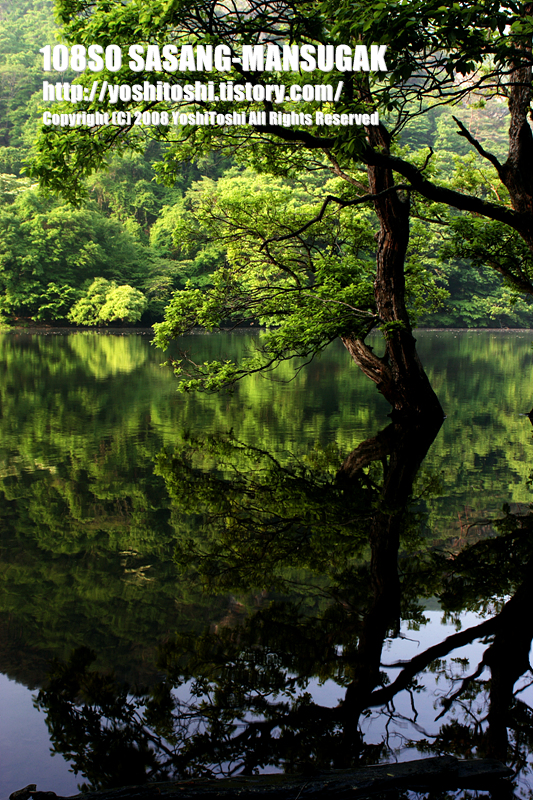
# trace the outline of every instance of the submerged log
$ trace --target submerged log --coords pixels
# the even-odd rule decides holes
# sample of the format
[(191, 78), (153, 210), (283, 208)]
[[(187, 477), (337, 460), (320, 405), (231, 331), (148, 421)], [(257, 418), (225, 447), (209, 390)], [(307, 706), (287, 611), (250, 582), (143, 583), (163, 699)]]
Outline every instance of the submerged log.
[(330, 798), (340, 800), (371, 797), (376, 794), (399, 790), (428, 791), (432, 789), (450, 790), (464, 788), (480, 789), (494, 788), (495, 782), (512, 776), (514, 771), (495, 759), (471, 760), (460, 760), (450, 755), (419, 760), (352, 769), (319, 772), (310, 776), (288, 775), (239, 776), (223, 779), (195, 779), (159, 782), (85, 793), (67, 798), (60, 797), (52, 792), (37, 791), (36, 786), (32, 784), (10, 795), (10, 800), (177, 800), (266, 800), (273, 798), (277, 800), (319, 800)]

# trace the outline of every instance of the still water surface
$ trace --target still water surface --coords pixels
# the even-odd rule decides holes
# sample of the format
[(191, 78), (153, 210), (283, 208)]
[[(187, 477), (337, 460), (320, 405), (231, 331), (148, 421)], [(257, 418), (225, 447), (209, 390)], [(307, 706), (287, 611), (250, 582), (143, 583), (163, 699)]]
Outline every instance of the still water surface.
[[(533, 737), (529, 662), (533, 584), (533, 527), (530, 523), (532, 427), (524, 413), (533, 406), (532, 332), (419, 332), (419, 351), (447, 416), (439, 431), (390, 427), (387, 405), (338, 345), (296, 374), (285, 364), (273, 377), (248, 379), (231, 395), (181, 395), (146, 334), (4, 334), (0, 336), (0, 552), (1, 560), (0, 797), (33, 781), (41, 789), (69, 795), (83, 784), (97, 788), (154, 777), (345, 766), (443, 753), (494, 755), (521, 770), (516, 792), (528, 795), (529, 745)], [(252, 333), (186, 337), (180, 344), (196, 360), (240, 357), (256, 340)]]

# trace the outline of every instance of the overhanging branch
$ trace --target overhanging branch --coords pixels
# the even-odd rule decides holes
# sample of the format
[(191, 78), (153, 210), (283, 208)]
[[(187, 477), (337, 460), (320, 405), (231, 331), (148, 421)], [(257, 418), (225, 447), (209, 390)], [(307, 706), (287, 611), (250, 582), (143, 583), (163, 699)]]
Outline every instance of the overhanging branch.
[(324, 201), (320, 211), (317, 215), (295, 231), (285, 235), (268, 239), (262, 244), (260, 249), (262, 249), (272, 242), (279, 242), (299, 236), (314, 224), (321, 221), (328, 205), (332, 202), (336, 203), (342, 208), (353, 206), (374, 200), (394, 190), (409, 190), (410, 186), (406, 184), (396, 184), (380, 192), (375, 194), (370, 193), (351, 200), (346, 200), (329, 194)]
[(391, 169), (406, 178), (410, 183), (410, 188), (416, 191), (428, 200), (449, 205), (458, 209), (474, 213), (504, 223), (521, 234), (530, 234), (530, 219), (516, 211), (471, 195), (466, 195), (452, 189), (438, 185), (426, 179), (419, 168), (401, 158), (367, 147), (363, 155), (363, 159), (367, 164)]

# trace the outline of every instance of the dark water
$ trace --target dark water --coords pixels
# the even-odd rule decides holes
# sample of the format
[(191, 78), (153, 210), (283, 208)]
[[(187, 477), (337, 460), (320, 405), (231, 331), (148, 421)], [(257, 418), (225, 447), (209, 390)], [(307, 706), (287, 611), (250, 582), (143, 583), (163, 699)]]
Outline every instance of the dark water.
[[(0, 796), (33, 782), (41, 789), (72, 795), (82, 783), (97, 788), (155, 777), (336, 767), (444, 753), (498, 757), (519, 770), (515, 792), (528, 797), (533, 714), (528, 657), (533, 633), (533, 527), (530, 519), (532, 427), (524, 413), (533, 406), (532, 333), (420, 332), (420, 353), (447, 415), (441, 428), (390, 426), (387, 405), (338, 345), (295, 375), (287, 364), (270, 380), (258, 376), (239, 386), (233, 395), (181, 395), (146, 334), (0, 335), (0, 638)], [(256, 341), (251, 334), (191, 336), (181, 343), (194, 359), (237, 358)]]

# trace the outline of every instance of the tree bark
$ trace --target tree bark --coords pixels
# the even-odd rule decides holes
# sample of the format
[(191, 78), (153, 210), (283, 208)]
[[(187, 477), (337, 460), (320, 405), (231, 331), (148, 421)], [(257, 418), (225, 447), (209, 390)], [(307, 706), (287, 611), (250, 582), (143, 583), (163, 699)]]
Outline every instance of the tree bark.
[[(508, 190), (512, 208), (490, 202), (476, 196), (438, 185), (425, 178), (422, 171), (407, 161), (390, 155), (389, 151), (370, 139), (364, 158), (366, 163), (382, 169), (392, 169), (407, 179), (415, 190), (428, 200), (444, 203), (453, 207), (503, 223), (516, 231), (533, 254), (533, 134), (530, 122), (531, 111), (533, 66), (533, 48), (530, 39), (514, 40), (516, 50), (524, 54), (523, 59), (516, 58), (514, 62), (502, 63), (502, 76), (509, 72), (508, 103), (510, 117), (507, 160), (501, 164), (496, 157), (486, 152), (480, 143), (461, 123), (459, 135), (464, 136), (476, 150), (496, 168), (500, 179)], [(520, 291), (533, 295), (533, 281), (529, 275), (522, 276), (500, 265), (497, 269)], [(533, 1), (522, 4), (521, 17), (533, 15)]]
[[(531, 42), (525, 41), (520, 48), (529, 58), (526, 64), (514, 64), (510, 81), (509, 106), (510, 116), (508, 157), (500, 171), (500, 178), (509, 191), (513, 208), (526, 222), (522, 236), (533, 252), (533, 135), (528, 118), (531, 112), (532, 86)], [(523, 17), (533, 14), (533, 1), (523, 5)]]
[(504, 607), (500, 615), (500, 622), (494, 640), (484, 655), (483, 662), (491, 669), (490, 692), (489, 690), (490, 703), (487, 718), (488, 726), (485, 736), (485, 751), (488, 756), (508, 760), (508, 727), (515, 698), (513, 691), (515, 683), (531, 669), (529, 656), (533, 639), (533, 619), (530, 613), (533, 596), (533, 559), (530, 559), (526, 569), (527, 578)]
[[(394, 187), (394, 178), (391, 168), (369, 164), (367, 169), (371, 193), (375, 195), (374, 205), (380, 226), (376, 259), (376, 276), (374, 284), (374, 296), (379, 317), (382, 323), (386, 342), (384, 356), (378, 357), (364, 340), (354, 335), (343, 336), (342, 340), (353, 359), (361, 369), (376, 385), (378, 389), (392, 406), (392, 419), (426, 416), (443, 418), (442, 408), (419, 359), (406, 305), (404, 264), (409, 240), (409, 196), (402, 196)], [(385, 127), (368, 127), (368, 138), (373, 149), (389, 153), (389, 137)]]

